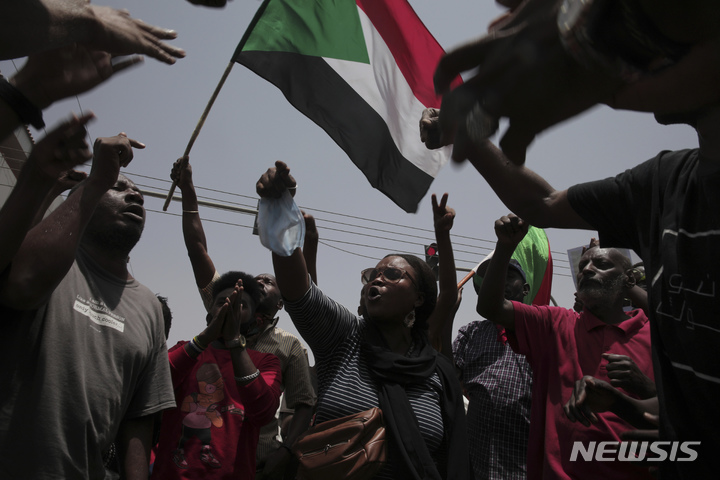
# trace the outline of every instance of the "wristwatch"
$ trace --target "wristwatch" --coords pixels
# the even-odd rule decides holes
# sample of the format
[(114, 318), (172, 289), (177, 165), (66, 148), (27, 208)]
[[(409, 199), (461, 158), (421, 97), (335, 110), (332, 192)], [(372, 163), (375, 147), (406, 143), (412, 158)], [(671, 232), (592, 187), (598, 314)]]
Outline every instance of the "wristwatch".
[(235, 339), (225, 343), (225, 346), (227, 349), (246, 348), (246, 339), (244, 335), (240, 334)]
[(653, 23), (645, 13), (637, 0), (564, 0), (558, 11), (557, 24), (561, 41), (566, 52), (582, 65), (588, 68), (599, 68), (627, 82), (637, 80), (640, 75), (672, 65), (686, 53), (689, 47), (667, 38)]

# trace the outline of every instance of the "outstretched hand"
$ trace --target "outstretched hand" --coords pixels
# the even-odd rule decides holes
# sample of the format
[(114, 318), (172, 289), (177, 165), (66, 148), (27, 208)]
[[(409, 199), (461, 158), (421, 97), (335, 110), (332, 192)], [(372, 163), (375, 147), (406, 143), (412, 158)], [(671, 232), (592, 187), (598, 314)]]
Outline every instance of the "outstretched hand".
[(450, 231), (453, 226), (455, 215), (454, 209), (446, 206), (448, 198), (448, 194), (446, 192), (441, 199), (440, 203), (438, 204), (436, 195), (432, 193), (432, 203), (434, 223), (434, 227), (436, 231)]
[(186, 55), (183, 49), (169, 45), (161, 40), (173, 40), (178, 36), (175, 31), (150, 25), (141, 20), (132, 18), (127, 10), (118, 10), (110, 7), (89, 5), (94, 15), (98, 26), (95, 33), (87, 43), (88, 48), (100, 50), (120, 55), (143, 54), (169, 64), (174, 64), (177, 58), (182, 58)]
[(579, 422), (587, 427), (598, 422), (596, 414), (610, 410), (615, 403), (620, 393), (612, 386), (606, 382), (590, 376), (585, 376), (576, 382), (573, 392), (569, 400), (563, 407), (565, 414), (570, 421), (575, 422)]
[(256, 184), (256, 190), (259, 196), (263, 198), (280, 198), (286, 189), (294, 196), (297, 184), (290, 172), (289, 168), (283, 161), (276, 161), (275, 166), (268, 169), (261, 177)]
[[(558, 2), (551, 0), (532, 0), (523, 3), (516, 11), (494, 26), (488, 35), (450, 52), (440, 60), (434, 76), (435, 90), (443, 96), (440, 114), (440, 124), (443, 138), (455, 138), (454, 143), (481, 140), (458, 138), (467, 136), (468, 117), (477, 105), (493, 119), (509, 118), (510, 124), (500, 143), (502, 150), (511, 161), (517, 164), (524, 163), (526, 150), (536, 135), (546, 129), (583, 111), (600, 102), (608, 101), (621, 84), (619, 80), (601, 72), (585, 68), (570, 57), (561, 43), (558, 32), (556, 15)], [(478, 73), (463, 84), (451, 91), (449, 86), (456, 75), (475, 68)]]
[(93, 50), (79, 44), (73, 44), (58, 49), (40, 52), (29, 56), (27, 61), (10, 81), (36, 106), (42, 109), (46, 108), (56, 101), (88, 91), (110, 78), (114, 74), (124, 69), (143, 61), (142, 57), (135, 55), (113, 64), (114, 56), (105, 51)]
[(498, 243), (503, 243), (515, 247), (520, 243), (527, 233), (530, 226), (520, 218), (511, 213), (495, 221), (495, 232), (498, 239)]
[(35, 145), (27, 161), (29, 167), (46, 176), (54, 181), (58, 181), (66, 171), (91, 159), (92, 155), (85, 139), (87, 134), (84, 126), (93, 118), (95, 114), (89, 113), (79, 117), (73, 116), (51, 131)]

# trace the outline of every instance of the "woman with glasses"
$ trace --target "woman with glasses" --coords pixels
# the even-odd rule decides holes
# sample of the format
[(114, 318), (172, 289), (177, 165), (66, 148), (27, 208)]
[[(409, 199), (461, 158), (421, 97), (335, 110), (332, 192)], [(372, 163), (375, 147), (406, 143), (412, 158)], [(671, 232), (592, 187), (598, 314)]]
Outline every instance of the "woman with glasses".
[[(457, 297), (454, 263), (452, 258), (449, 233), (454, 216), (452, 209), (446, 208), (446, 194), (439, 204), (433, 195), (433, 203), (438, 249), (443, 256), (440, 263), (441, 294), (438, 298), (435, 275), (425, 261), (411, 255), (389, 254), (373, 267), (361, 272), (362, 286), (359, 316), (327, 297), (309, 278), (300, 248), (287, 258), (273, 253), (275, 273), (288, 314), (315, 356), (319, 388), (315, 424), (378, 407), (382, 410), (389, 442), (387, 463), (375, 478), (398, 479), (470, 479), (471, 475), (466, 438), (465, 416), (460, 387), (450, 362), (435, 351), (428, 340), (428, 321), (432, 315), (450, 315)], [(257, 192), (262, 197), (277, 198), (287, 189), (293, 192), (296, 184), (284, 162), (276, 162), (276, 167), (268, 170), (257, 183)]]

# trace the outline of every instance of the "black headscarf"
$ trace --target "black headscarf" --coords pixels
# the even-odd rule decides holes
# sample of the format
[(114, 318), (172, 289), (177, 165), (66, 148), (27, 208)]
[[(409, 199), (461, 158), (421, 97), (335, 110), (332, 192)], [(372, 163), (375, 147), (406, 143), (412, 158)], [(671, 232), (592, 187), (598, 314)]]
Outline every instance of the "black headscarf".
[[(362, 348), (365, 362), (378, 387), (379, 402), (386, 425), (412, 478), (416, 480), (470, 480), (472, 476), (469, 458), (464, 405), (461, 397), (462, 393), (453, 368), (447, 359), (437, 354), (423, 331), (414, 333), (416, 340), (420, 342), (418, 356), (408, 357), (392, 352), (387, 345), (379, 329), (370, 321), (366, 321), (367, 326)], [(440, 401), (443, 418), (445, 446), (447, 450), (447, 471), (444, 476), (437, 469), (419, 429), (418, 422), (405, 391), (405, 386), (409, 384), (424, 384), (434, 373), (438, 373), (442, 387)]]

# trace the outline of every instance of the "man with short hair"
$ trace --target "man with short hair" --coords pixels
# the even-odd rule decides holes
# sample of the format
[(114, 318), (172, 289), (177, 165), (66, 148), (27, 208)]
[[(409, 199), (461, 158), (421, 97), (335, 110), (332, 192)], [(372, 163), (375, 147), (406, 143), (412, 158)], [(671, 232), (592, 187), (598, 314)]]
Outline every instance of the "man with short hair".
[(212, 288), (214, 301), (206, 318), (207, 327), (190, 341), (180, 342), (168, 351), (178, 407), (164, 413), (152, 478), (165, 479), (251, 479), (255, 477), (255, 454), (258, 443), (260, 428), (273, 418), (279, 405), (281, 379), (280, 362), (276, 356), (247, 348), (245, 335), (254, 324), (255, 311), (263, 295), (253, 276), (243, 272), (231, 271), (219, 277)]
[[(467, 416), (469, 447), (475, 478), (491, 480), (520, 480), (526, 478), (527, 445), (529, 432), (532, 383), (532, 371), (525, 357), (514, 352), (505, 339), (504, 331), (489, 320), (475, 321), (461, 327), (453, 344), (453, 357), (469, 401)], [(504, 295), (506, 299), (522, 303), (530, 290), (525, 273), (517, 260), (510, 258), (504, 280)], [(475, 289), (479, 291), (478, 282), (473, 282)], [(479, 268), (487, 267), (488, 262), (484, 262)]]
[(115, 440), (125, 479), (147, 479), (154, 415), (174, 405), (160, 305), (153, 293), (134, 279), (127, 270), (128, 254), (140, 238), (146, 218), (142, 195), (132, 181), (118, 172), (132, 160), (133, 149), (145, 146), (123, 135), (95, 140), (93, 167), (89, 175), (55, 211), (28, 232), (29, 226), (60, 173), (83, 161), (86, 116), (68, 121), (37, 144), (0, 216), (4, 246), (22, 240), (3, 252), (0, 280), (0, 362), (3, 366), (0, 375), (0, 470), (6, 478), (104, 478), (103, 453)]
[[(278, 313), (283, 307), (283, 301), (274, 276), (270, 274), (262, 274), (255, 277), (263, 294), (256, 312), (256, 323), (252, 324), (246, 332), (248, 348), (275, 355), (280, 361), (282, 372), (282, 387), (288, 408), (295, 410), (287, 436), (283, 436), (282, 443), (278, 440), (279, 424), (278, 419), (271, 421), (262, 428), (257, 450), (258, 479), (281, 479), (292, 459), (291, 447), (297, 437), (309, 427), (316, 399), (311, 379), (306, 350), (298, 338), (278, 327)], [(192, 179), (192, 169), (187, 159), (178, 159), (173, 166), (171, 178), (177, 182), (182, 194), (182, 226), (184, 239), (197, 285), (205, 307), (209, 311), (212, 301), (213, 287), (219, 275), (208, 252), (207, 241), (199, 214), (197, 197)]]
[(558, 307), (526, 305), (504, 298), (504, 279), (510, 257), (527, 231), (527, 224), (512, 214), (496, 221), (495, 229), (498, 242), (479, 293), (478, 313), (506, 329), (509, 342), (516, 352), (525, 355), (533, 371), (533, 392), (527, 466), (528, 479), (610, 478), (625, 479), (651, 478), (646, 469), (628, 463), (571, 461), (573, 445), (580, 441), (585, 449), (589, 442), (618, 441), (621, 433), (634, 428), (611, 412), (598, 414), (599, 422), (588, 428), (579, 427), (564, 416), (563, 403), (571, 396), (575, 380), (589, 375), (610, 381), (607, 370), (608, 361), (602, 354), (609, 353), (631, 356), (648, 381), (652, 379), (649, 324), (646, 316), (640, 309), (626, 314), (623, 309), (624, 298), (635, 283), (629, 259), (614, 249), (591, 248), (581, 257), (578, 276), (578, 296), (585, 308), (579, 315), (572, 310)]

